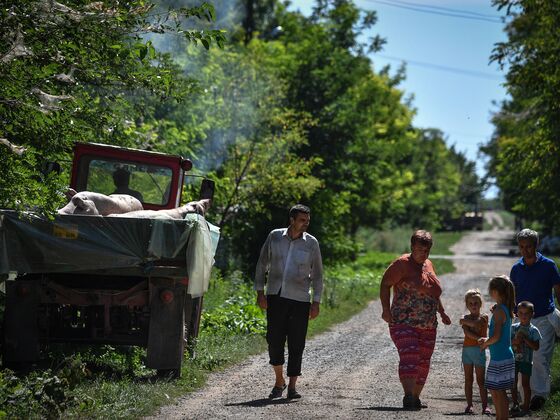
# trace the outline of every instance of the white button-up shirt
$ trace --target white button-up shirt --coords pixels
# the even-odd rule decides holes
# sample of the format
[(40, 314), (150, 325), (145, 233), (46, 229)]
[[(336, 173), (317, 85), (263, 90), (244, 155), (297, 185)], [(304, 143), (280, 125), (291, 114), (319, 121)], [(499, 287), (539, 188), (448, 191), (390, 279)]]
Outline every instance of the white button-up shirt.
[(281, 297), (304, 302), (310, 302), (310, 286), (313, 290), (313, 302), (320, 302), (323, 285), (323, 268), (319, 244), (316, 238), (305, 232), (300, 238), (293, 240), (289, 237), (287, 228), (271, 230), (262, 248), (256, 269), (254, 289), (258, 291), (264, 291), (266, 281), (266, 294), (273, 295), (280, 293)]

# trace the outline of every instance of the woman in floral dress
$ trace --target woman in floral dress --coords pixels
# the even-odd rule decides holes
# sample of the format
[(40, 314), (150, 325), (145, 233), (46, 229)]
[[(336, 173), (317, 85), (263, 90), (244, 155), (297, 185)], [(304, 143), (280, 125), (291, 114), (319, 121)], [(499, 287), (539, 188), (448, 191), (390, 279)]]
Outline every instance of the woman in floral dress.
[[(452, 322), (446, 314), (440, 299), (442, 289), (431, 262), (428, 258), (433, 241), (430, 233), (419, 229), (411, 236), (411, 253), (402, 255), (391, 264), (384, 273), (380, 289), (380, 298), (383, 310), (382, 317), (389, 325), (390, 334), (399, 354), (399, 377), (404, 391), (403, 408), (407, 410), (416, 410), (427, 407), (421, 403), (420, 396), (428, 375), (431, 357), (435, 346), (437, 323), (437, 312), (439, 312), (443, 323), (448, 325)], [(390, 291), (393, 287), (393, 299), (390, 303)]]

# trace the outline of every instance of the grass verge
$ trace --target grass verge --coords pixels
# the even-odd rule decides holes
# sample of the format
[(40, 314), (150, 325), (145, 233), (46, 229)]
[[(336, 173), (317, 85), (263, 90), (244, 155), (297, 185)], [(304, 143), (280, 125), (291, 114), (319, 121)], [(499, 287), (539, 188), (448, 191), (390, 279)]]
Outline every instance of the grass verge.
[(547, 401), (543, 414), (545, 418), (550, 419), (560, 419), (560, 343), (557, 343), (555, 349), (551, 366), (551, 393), (550, 397)]
[[(410, 237), (413, 232), (411, 228), (401, 228), (379, 231), (363, 228), (358, 231), (357, 238), (363, 245), (365, 252), (375, 250), (389, 253), (400, 254), (410, 252)], [(461, 239), (465, 232), (435, 232), (433, 235), (433, 246), (431, 252), (432, 255), (452, 255), (453, 253), (450, 249), (453, 245)], [(437, 274), (439, 275), (455, 271), (455, 267), (452, 260), (439, 258), (431, 258)]]
[[(557, 342), (555, 348), (551, 365), (551, 393), (550, 397), (547, 401), (543, 415), (549, 419), (560, 419), (560, 342)], [(560, 262), (560, 257), (550, 257), (556, 262), (557, 266)], [(558, 308), (560, 302), (556, 302)]]

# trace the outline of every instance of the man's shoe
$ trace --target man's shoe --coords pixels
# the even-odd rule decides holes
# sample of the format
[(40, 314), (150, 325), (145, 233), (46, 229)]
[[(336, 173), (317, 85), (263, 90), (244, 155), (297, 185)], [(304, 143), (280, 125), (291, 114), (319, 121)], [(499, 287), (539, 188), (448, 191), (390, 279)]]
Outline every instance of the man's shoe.
[(301, 394), (298, 393), (295, 388), (288, 388), (288, 392), (287, 397), (289, 399), (298, 399), (302, 398)]
[(271, 392), (268, 397), (268, 398), (272, 400), (274, 399), (281, 398), (284, 390), (286, 389), (287, 385), (285, 384), (281, 387), (275, 386), (273, 387)]
[(405, 395), (403, 398), (403, 409), (409, 411), (416, 411), (421, 409), (419, 408), (417, 402), (417, 398), (412, 395)]
[(543, 408), (544, 405), (546, 401), (544, 397), (540, 396), (535, 396), (531, 399), (530, 406), (530, 410), (533, 411), (537, 411)]

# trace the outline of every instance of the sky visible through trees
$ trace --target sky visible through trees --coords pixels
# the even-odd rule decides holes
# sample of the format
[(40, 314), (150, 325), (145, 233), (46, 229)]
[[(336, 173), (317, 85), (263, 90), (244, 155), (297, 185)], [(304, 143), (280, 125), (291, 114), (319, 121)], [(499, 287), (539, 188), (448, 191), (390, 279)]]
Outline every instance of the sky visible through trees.
[[(491, 122), (491, 115), (499, 109), (492, 103), (506, 98), (505, 74), (496, 63), (490, 63), (490, 56), (495, 43), (506, 39), (501, 20), (504, 13), (493, 7), (490, 0), (356, 0), (355, 5), (366, 10), (377, 10), (378, 22), (367, 35), (378, 34), (388, 40), (381, 52), (371, 55), (374, 67), (377, 71), (389, 64), (394, 72), (403, 62), (407, 63), (406, 78), (399, 86), (409, 95), (414, 95), (413, 105), (416, 109), (414, 123), (420, 127), (438, 127), (446, 134), (448, 144), (455, 144), (458, 150), (465, 151), (468, 158), (477, 161), (477, 174), (485, 176), (485, 157), (478, 154), (480, 144), (490, 140), (494, 128)], [(292, 9), (299, 9), (306, 14), (310, 13), (314, 0), (293, 0)], [(497, 188), (489, 188), (485, 195), (490, 198), (498, 193)]]

